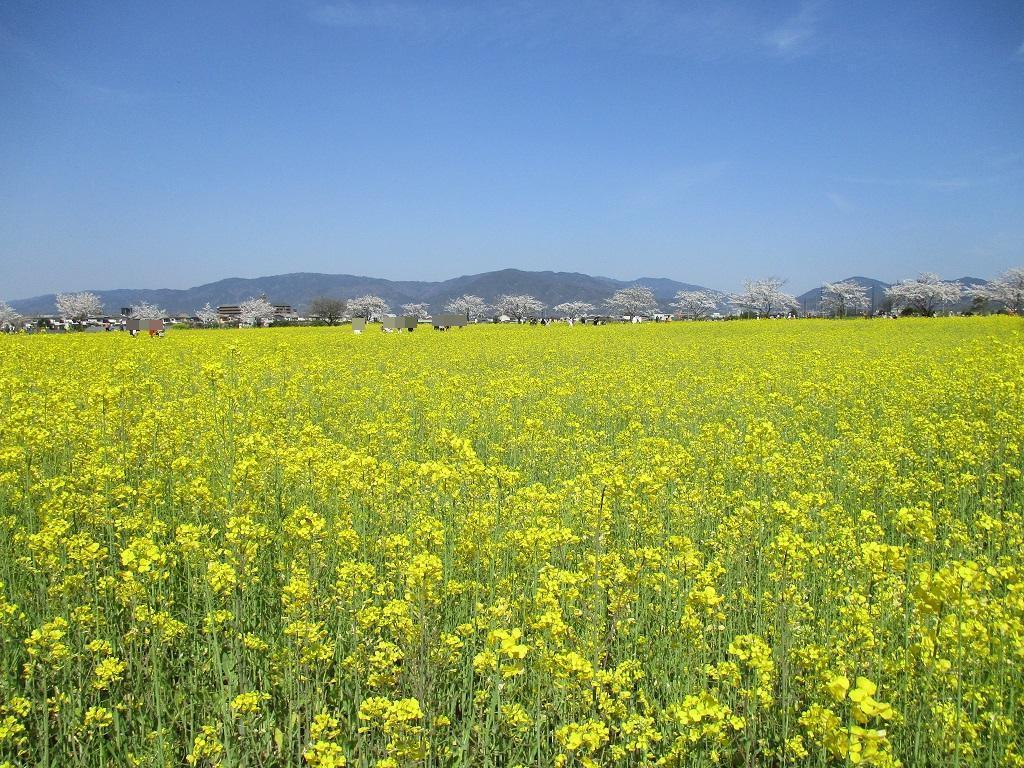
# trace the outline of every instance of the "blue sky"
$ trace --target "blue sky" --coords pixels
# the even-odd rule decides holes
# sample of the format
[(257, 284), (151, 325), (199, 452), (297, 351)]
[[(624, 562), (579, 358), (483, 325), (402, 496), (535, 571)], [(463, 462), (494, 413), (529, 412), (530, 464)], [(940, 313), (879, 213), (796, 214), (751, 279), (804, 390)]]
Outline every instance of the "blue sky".
[(949, 277), (993, 275), (1024, 260), (1024, 2), (715, 2), (528, 0), (509, 2), (174, 2), (50, 2), (5, 0), (0, 15), (0, 298), (17, 298), (57, 290), (126, 287), (185, 287), (225, 277), (300, 271), (341, 272), (410, 279), (435, 279), (505, 267), (581, 271), (618, 277), (661, 276), (732, 290), (748, 277), (782, 275), (794, 291), (857, 273), (894, 281), (928, 268)]

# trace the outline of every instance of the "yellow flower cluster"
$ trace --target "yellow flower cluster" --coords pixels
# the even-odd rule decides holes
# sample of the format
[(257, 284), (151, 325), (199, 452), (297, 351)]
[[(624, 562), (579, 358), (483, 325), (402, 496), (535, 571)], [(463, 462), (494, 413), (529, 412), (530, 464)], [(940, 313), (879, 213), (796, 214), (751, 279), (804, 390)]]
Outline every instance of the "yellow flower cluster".
[(1014, 317), (879, 320), (684, 323), (589, 327), (471, 327), (445, 334), (350, 334), (336, 327), (173, 332), (160, 340), (112, 334), (0, 336), (0, 766), (466, 766), (963, 766), (1024, 767), (1024, 328)]

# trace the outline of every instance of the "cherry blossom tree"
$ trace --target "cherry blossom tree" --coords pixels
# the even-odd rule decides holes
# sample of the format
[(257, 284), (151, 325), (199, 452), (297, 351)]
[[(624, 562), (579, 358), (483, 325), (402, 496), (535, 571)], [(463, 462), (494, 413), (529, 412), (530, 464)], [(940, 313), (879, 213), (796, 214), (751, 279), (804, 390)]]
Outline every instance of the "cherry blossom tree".
[(403, 315), (408, 316), (413, 316), (419, 319), (423, 319), (429, 316), (430, 312), (428, 303), (408, 303), (401, 306)]
[(261, 326), (274, 317), (275, 310), (272, 304), (264, 297), (246, 299), (240, 305), (240, 314), (239, 318), (242, 325)]
[(212, 325), (219, 324), (220, 320), (219, 314), (208, 301), (204, 307), (197, 311), (195, 316), (205, 325)]
[(657, 313), (659, 306), (652, 289), (642, 286), (631, 286), (617, 291), (605, 302), (610, 312), (627, 316), (632, 318), (644, 315), (651, 315)]
[(841, 318), (846, 317), (849, 313), (866, 310), (869, 305), (866, 287), (851, 280), (833, 283), (825, 283), (822, 287), (821, 309), (826, 314)]
[(595, 310), (595, 306), (587, 302), (577, 301), (566, 302), (561, 303), (553, 307), (553, 311), (574, 322), (587, 315), (592, 314)]
[(20, 317), (19, 313), (10, 306), (6, 301), (0, 300), (0, 328), (4, 328), (13, 325)]
[(678, 310), (681, 316), (695, 320), (709, 316), (716, 311), (718, 304), (718, 298), (713, 292), (703, 290), (695, 291), (680, 291), (675, 294), (674, 301), (669, 305)]
[(887, 295), (892, 301), (894, 307), (930, 317), (942, 308), (959, 300), (963, 294), (963, 286), (956, 282), (943, 281), (936, 273), (925, 272), (920, 274), (918, 278), (900, 281), (886, 290)]
[(504, 295), (497, 298), (495, 308), (503, 314), (520, 323), (543, 312), (545, 304), (531, 295)]
[(749, 280), (744, 283), (744, 289), (742, 293), (731, 296), (729, 300), (731, 304), (742, 312), (749, 312), (759, 317), (767, 317), (794, 310), (799, 306), (795, 297), (781, 290), (786, 280), (772, 277), (758, 280)]
[(78, 321), (99, 315), (103, 312), (103, 303), (97, 295), (91, 292), (81, 292), (77, 293), (60, 293), (56, 295), (55, 303), (58, 314), (64, 319)]
[(129, 316), (134, 318), (145, 319), (162, 319), (166, 314), (165, 310), (147, 301), (142, 301), (137, 304), (132, 305)]
[(468, 293), (451, 300), (446, 304), (443, 311), (448, 312), (454, 315), (465, 315), (467, 320), (478, 320), (482, 317), (486, 316), (490, 308), (483, 299), (470, 293)]
[(368, 321), (380, 320), (383, 316), (389, 312), (389, 306), (383, 298), (373, 295), (365, 295), (348, 300), (348, 307), (352, 316), (364, 318)]
[(1004, 305), (1009, 310), (1017, 314), (1024, 312), (1024, 267), (1013, 267), (988, 283), (978, 286), (971, 290), (972, 295), (990, 301)]

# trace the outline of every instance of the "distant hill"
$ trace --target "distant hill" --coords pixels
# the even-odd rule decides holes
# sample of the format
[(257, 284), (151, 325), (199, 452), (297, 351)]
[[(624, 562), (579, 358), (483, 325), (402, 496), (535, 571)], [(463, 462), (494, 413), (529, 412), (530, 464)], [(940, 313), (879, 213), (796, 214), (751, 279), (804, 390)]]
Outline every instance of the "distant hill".
[[(866, 288), (872, 311), (879, 310), (886, 298), (885, 291), (891, 284), (871, 278), (860, 276), (855, 276), (844, 279), (860, 284)], [(821, 287), (810, 290), (796, 297), (801, 307), (801, 311), (810, 312), (819, 312), (822, 293)], [(967, 288), (972, 288), (986, 283), (987, 281), (978, 277), (965, 276), (950, 282), (957, 282)], [(970, 297), (966, 297), (952, 308), (959, 310), (966, 309), (971, 305)]]
[[(505, 269), (441, 281), (399, 281), (343, 274), (295, 273), (254, 278), (230, 278), (187, 289), (134, 289), (94, 290), (110, 314), (141, 301), (151, 302), (174, 314), (194, 312), (208, 302), (215, 307), (219, 304), (234, 304), (251, 297), (265, 295), (272, 303), (289, 304), (302, 312), (316, 296), (350, 298), (370, 293), (382, 296), (395, 311), (404, 303), (425, 302), (436, 312), (452, 299), (467, 293), (492, 301), (502, 294), (531, 294), (550, 306), (567, 301), (579, 300), (599, 305), (616, 290), (633, 285), (643, 285), (651, 288), (660, 302), (666, 306), (677, 291), (698, 290), (702, 287), (663, 278), (643, 278), (627, 281), (578, 273)], [(10, 302), (11, 306), (25, 316), (53, 314), (55, 295), (49, 294)]]
[[(891, 284), (872, 278), (860, 276), (853, 276), (837, 282), (849, 281), (854, 282), (866, 288), (869, 301), (873, 300), (872, 311), (876, 310), (885, 298), (885, 291)], [(819, 312), (822, 295), (822, 288), (818, 287), (810, 290), (796, 297), (801, 307), (801, 311), (812, 312)]]
[[(301, 313), (307, 309), (311, 300), (319, 296), (347, 298), (368, 294), (380, 295), (396, 311), (405, 303), (427, 303), (433, 312), (441, 311), (446, 303), (463, 294), (477, 295), (490, 302), (503, 294), (531, 294), (550, 307), (568, 301), (584, 301), (599, 306), (619, 288), (637, 285), (649, 287), (666, 311), (676, 292), (686, 290), (710, 290), (720, 298), (719, 311), (728, 312), (726, 293), (665, 278), (643, 277), (627, 281), (572, 272), (534, 271), (505, 269), (439, 281), (398, 281), (346, 274), (294, 273), (253, 278), (229, 278), (187, 289), (137, 289), (93, 290), (100, 296), (108, 313), (117, 313), (119, 309), (147, 300), (173, 314), (193, 313), (204, 305), (235, 304), (248, 298), (263, 295), (276, 304), (290, 304)], [(53, 314), (55, 295), (49, 294), (10, 302), (11, 306), (24, 316)], [(858, 276), (847, 278), (865, 286), (874, 298), (877, 309), (889, 284), (872, 278)], [(821, 288), (815, 288), (797, 297), (802, 309), (813, 313), (820, 306)], [(970, 287), (987, 282), (979, 278), (963, 277), (958, 281)]]
[(965, 276), (954, 280), (965, 286), (972, 288), (976, 286), (986, 284), (988, 281), (984, 279), (970, 276)]

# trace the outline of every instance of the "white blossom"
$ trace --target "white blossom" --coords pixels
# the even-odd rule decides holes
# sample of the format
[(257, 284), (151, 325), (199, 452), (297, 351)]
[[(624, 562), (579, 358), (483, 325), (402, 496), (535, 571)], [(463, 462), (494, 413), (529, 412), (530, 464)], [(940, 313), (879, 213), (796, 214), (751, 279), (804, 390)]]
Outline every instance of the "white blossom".
[(593, 313), (595, 309), (594, 305), (586, 302), (578, 301), (572, 301), (558, 304), (552, 309), (557, 313), (572, 321), (580, 320), (580, 318)]
[(886, 292), (893, 302), (894, 309), (906, 309), (927, 316), (932, 316), (943, 307), (960, 299), (963, 293), (963, 288), (959, 283), (942, 281), (935, 273), (924, 272), (918, 278), (901, 281), (888, 288)]
[(429, 316), (430, 312), (428, 303), (408, 303), (401, 306), (402, 314), (406, 316), (413, 316), (419, 319), (423, 319)]
[(624, 315), (631, 318), (644, 315), (652, 315), (658, 312), (658, 303), (651, 289), (643, 286), (631, 286), (617, 291), (605, 302), (612, 313)]
[(100, 315), (103, 310), (103, 303), (96, 294), (89, 292), (82, 292), (78, 293), (61, 293), (56, 295), (55, 303), (58, 314), (65, 319), (78, 321)]
[(696, 291), (680, 291), (675, 294), (675, 301), (669, 305), (677, 309), (680, 315), (687, 318), (698, 319), (709, 316), (716, 311), (718, 304), (718, 297), (710, 291), (698, 290)]
[(217, 311), (207, 302), (204, 307), (197, 311), (196, 316), (203, 324), (210, 325), (218, 324), (220, 320), (220, 317)]
[(745, 281), (743, 293), (731, 296), (729, 301), (742, 312), (749, 312), (761, 317), (769, 317), (793, 310), (799, 306), (795, 297), (781, 290), (786, 281), (778, 278), (765, 278), (767, 279)]
[(446, 313), (465, 315), (467, 319), (475, 321), (487, 314), (489, 307), (481, 297), (473, 295), (467, 294), (450, 301), (445, 307)]
[(822, 287), (822, 293), (820, 305), (823, 313), (840, 318), (845, 317), (852, 312), (862, 311), (868, 308), (869, 304), (866, 287), (851, 280), (833, 283), (825, 283)]
[(1018, 314), (1024, 312), (1024, 267), (1013, 267), (986, 284), (978, 286), (971, 290), (972, 295), (1004, 305), (1008, 309)]
[(131, 307), (129, 316), (133, 318), (146, 319), (162, 319), (166, 314), (165, 310), (151, 303), (145, 301), (141, 301)]
[(542, 313), (545, 307), (544, 303), (530, 295), (505, 295), (498, 297), (494, 307), (503, 314), (518, 322), (522, 322), (529, 318)]
[(264, 297), (246, 299), (240, 305), (240, 313), (239, 317), (241, 324), (255, 326), (262, 325), (274, 316), (275, 310), (272, 304)]
[(373, 295), (365, 295), (363, 296), (354, 298), (347, 301), (348, 309), (353, 317), (362, 317), (369, 321), (380, 320), (383, 316), (389, 312), (389, 306), (383, 298)]
[(20, 314), (9, 305), (6, 301), (0, 300), (0, 328), (8, 326), (13, 326), (16, 321), (20, 318)]

